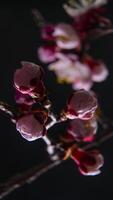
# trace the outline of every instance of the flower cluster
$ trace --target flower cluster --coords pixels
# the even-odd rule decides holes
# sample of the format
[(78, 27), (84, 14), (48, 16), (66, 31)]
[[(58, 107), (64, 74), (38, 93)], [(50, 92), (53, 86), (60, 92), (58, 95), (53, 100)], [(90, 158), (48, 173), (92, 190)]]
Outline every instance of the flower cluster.
[(80, 143), (90, 143), (94, 141), (97, 133), (98, 127), (96, 116), (96, 110), (98, 106), (98, 103), (96, 97), (90, 92), (88, 92), (84, 90), (80, 90), (78, 91), (73, 93), (69, 98), (67, 102), (67, 105), (65, 113), (67, 118), (70, 120), (69, 123), (66, 134), (62, 137), (63, 141), (67, 144), (71, 143), (75, 143), (74, 148), (71, 145), (71, 152), (69, 148), (69, 152), (68, 156), (69, 156), (75, 161), (78, 166), (80, 172), (84, 175), (96, 175), (100, 173), (100, 168), (103, 164), (103, 156), (96, 150), (91, 151), (86, 151), (83, 149), (76, 146)]
[[(71, 19), (70, 23), (65, 23), (61, 22), (57, 24), (45, 23), (45, 21), (39, 12), (35, 8), (32, 12), (41, 30), (41, 37), (43, 41), (43, 45), (37, 48), (38, 57), (43, 63), (48, 65), (48, 69), (55, 72), (59, 83), (68, 83), (72, 85), (73, 91), (66, 101), (64, 106), (60, 113), (54, 113), (53, 105), (49, 98), (48, 92), (44, 83), (44, 71), (42, 67), (34, 63), (27, 61), (21, 61), (21, 67), (14, 72), (13, 83), (15, 95), (15, 99), (17, 108), (15, 111), (11, 106), (4, 102), (0, 101), (0, 109), (9, 115), (11, 122), (15, 123), (16, 129), (24, 139), (30, 142), (37, 140), (41, 138), (46, 144), (46, 148), (49, 159), (41, 165), (43, 167), (37, 167), (27, 171), (25, 174), (13, 178), (6, 183), (1, 185), (3, 190), (0, 193), (0, 199), (8, 195), (12, 191), (24, 185), (25, 183), (34, 181), (37, 178), (44, 172), (59, 164), (66, 159), (71, 158), (81, 174), (87, 176), (93, 176), (101, 173), (101, 168), (104, 163), (104, 158), (98, 149), (99, 145), (113, 136), (113, 122), (102, 115), (101, 109), (98, 105), (97, 94), (91, 90), (94, 82), (98, 83), (103, 81), (108, 77), (109, 73), (107, 68), (103, 61), (99, 59), (97, 60), (90, 55), (89, 56), (90, 41), (94, 39), (109, 33), (113, 33), (113, 27), (111, 21), (103, 15), (105, 10), (103, 6), (108, 0), (67, 0), (67, 2), (62, 6)], [(54, 134), (50, 135), (48, 130), (56, 124), (67, 121), (63, 123), (65, 127), (58, 135)]]
[(38, 48), (38, 56), (40, 60), (44, 63), (48, 64), (48, 69), (54, 71), (57, 76), (59, 83), (67, 83), (72, 84), (73, 90), (77, 90), (81, 89), (90, 90), (94, 82), (100, 82), (105, 80), (109, 74), (106, 65), (100, 60), (96, 60), (89, 55), (86, 48), (90, 46), (90, 40), (103, 34), (111, 28), (111, 21), (103, 16), (103, 10), (102, 5), (106, 3), (106, 0), (96, 0), (94, 1), (80, 0), (78, 4), (75, 0), (71, 1), (71, 5), (67, 4), (64, 5), (64, 8), (68, 15), (72, 18), (72, 24), (66, 23), (60, 23), (55, 25), (51, 24), (45, 24), (41, 29), (41, 36), (44, 41), (44, 45)]
[[(63, 112), (64, 118), (69, 121), (66, 133), (62, 136), (60, 142), (68, 144), (70, 148), (64, 149), (66, 157), (71, 157), (77, 164), (80, 172), (84, 175), (95, 175), (100, 173), (100, 168), (103, 164), (103, 156), (96, 150), (86, 150), (79, 145), (94, 142), (95, 140), (98, 128), (96, 112), (98, 105), (96, 95), (92, 92), (90, 90), (93, 85), (93, 82), (100, 82), (105, 80), (109, 74), (106, 65), (100, 60), (95, 60), (87, 51), (90, 46), (90, 40), (103, 34), (111, 28), (111, 21), (103, 16), (103, 5), (108, 1), (104, 0), (94, 0), (90, 1), (84, 0), (73, 0), (63, 5), (66, 12), (72, 19), (72, 23), (44, 24), (41, 27), (41, 36), (45, 44), (37, 49), (38, 56), (42, 62), (48, 65), (48, 68), (56, 73), (59, 83), (67, 83), (72, 84), (73, 89), (78, 91), (72, 93), (72, 95), (68, 98), (67, 103)], [(53, 114), (50, 109), (46, 109), (43, 104), (45, 99), (48, 99), (43, 81), (44, 73), (42, 68), (34, 63), (26, 62), (22, 62), (22, 68), (16, 70), (14, 75), (15, 97), (19, 110), (19, 115), (16, 121), (16, 128), (25, 139), (29, 141), (33, 141), (40, 138), (44, 139), (46, 134), (47, 145), (49, 144), (48, 148), (54, 153), (55, 146), (51, 145), (51, 142), (48, 142), (47, 135), (48, 137), (47, 129), (59, 121), (62, 122), (61, 114), (54, 119), (48, 126), (48, 119), (53, 118)], [(41, 105), (41, 108), (34, 109), (33, 104)], [(33, 13), (37, 14), (36, 11)]]
[(21, 68), (16, 70), (14, 74), (14, 79), (15, 95), (15, 99), (19, 109), (19, 115), (16, 120), (16, 129), (21, 133), (22, 137), (29, 141), (32, 141), (42, 137), (46, 134), (46, 129), (45, 124), (47, 120), (47, 113), (42, 110), (36, 109), (38, 110), (33, 110), (33, 104), (38, 103), (44, 98), (45, 94), (45, 87), (43, 81), (43, 77), (44, 73), (42, 68), (39, 66), (33, 63), (29, 62), (21, 62), (22, 66)]
[[(44, 108), (42, 103), (45, 95), (46, 97), (46, 93), (45, 87), (43, 81), (43, 77), (44, 73), (41, 67), (33, 63), (29, 62), (22, 62), (22, 67), (16, 70), (14, 74), (14, 85), (16, 94), (15, 99), (19, 109), (19, 113), (16, 119), (16, 128), (20, 133), (23, 138), (29, 141), (33, 141), (44, 137), (47, 133), (47, 123), (50, 113), (48, 114), (49, 111)], [(65, 135), (63, 143), (68, 142), (68, 143), (72, 142), (76, 143), (83, 142), (91, 142), (95, 139), (95, 135), (97, 131), (97, 123), (96, 119), (95, 112), (98, 106), (97, 100), (94, 94), (90, 92), (83, 90), (79, 90), (76, 92), (72, 93), (72, 95), (68, 98), (67, 103), (64, 110), (65, 118), (70, 120), (69, 125), (67, 129), (67, 133)], [(103, 165), (103, 157), (96, 151), (92, 152), (87, 152), (82, 149), (78, 148), (73, 148), (73, 144), (71, 147), (71, 152), (69, 155), (77, 164), (81, 173), (85, 175), (95, 175), (100, 172), (99, 168)], [(37, 103), (42, 105), (41, 109), (37, 108), (33, 109), (33, 105)], [(54, 148), (49, 144), (48, 149)], [(65, 148), (66, 155), (69, 150)]]
[[(44, 45), (38, 48), (38, 56), (43, 63), (48, 64), (48, 68), (56, 73), (59, 83), (70, 83), (75, 91), (70, 95), (64, 107), (60, 113), (56, 115), (53, 113), (52, 102), (50, 102), (44, 83), (44, 72), (42, 67), (34, 63), (26, 61), (21, 61), (21, 68), (17, 69), (14, 74), (14, 79), (15, 99), (17, 106), (17, 114), (13, 115), (8, 105), (4, 103), (0, 103), (0, 109), (9, 114), (12, 122), (16, 123), (16, 128), (22, 137), (28, 141), (34, 141), (41, 138), (47, 143), (47, 151), (52, 161), (68, 159), (68, 157), (74, 160), (81, 174), (93, 176), (99, 174), (104, 162), (104, 158), (99, 151), (91, 148), (85, 148), (96, 142), (98, 129), (98, 118), (97, 114), (98, 102), (95, 93), (90, 90), (94, 82), (100, 82), (105, 80), (109, 74), (105, 64), (100, 60), (95, 60), (87, 51), (90, 46), (90, 40), (101, 35), (109, 31), (111, 27), (111, 21), (103, 16), (103, 9), (102, 5), (108, 1), (106, 0), (73, 0), (64, 5), (64, 8), (67, 13), (72, 19), (72, 23), (60, 23), (55, 25), (42, 23), (41, 32), (41, 36), (44, 41)], [(65, 132), (60, 134), (54, 142), (48, 137), (48, 129), (52, 127), (54, 124), (63, 122), (67, 121), (67, 128)]]

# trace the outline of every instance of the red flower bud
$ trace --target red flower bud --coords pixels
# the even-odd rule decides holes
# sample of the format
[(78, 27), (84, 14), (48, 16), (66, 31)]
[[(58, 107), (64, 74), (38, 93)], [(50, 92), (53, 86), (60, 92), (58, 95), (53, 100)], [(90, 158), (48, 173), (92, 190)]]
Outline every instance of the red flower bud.
[(71, 120), (68, 128), (68, 134), (70, 134), (74, 139), (75, 140), (77, 141), (92, 142), (97, 131), (97, 123), (95, 118), (93, 118), (89, 120), (85, 120), (77, 119)]
[(22, 137), (29, 141), (33, 141), (42, 137), (46, 134), (45, 121), (45, 117), (42, 112), (35, 112), (34, 110), (34, 112), (23, 116), (18, 119), (16, 123), (16, 128), (20, 133)]
[(75, 161), (78, 166), (79, 170), (82, 173), (80, 174), (87, 175), (91, 175), (89, 176), (97, 175), (101, 172), (100, 169), (100, 167), (102, 167), (104, 162), (103, 157), (98, 151), (92, 151), (86, 152), (80, 149), (76, 149), (78, 150), (74, 150), (72, 153), (72, 156), (71, 156), (74, 161)]
[(39, 66), (33, 63), (29, 62), (22, 62), (22, 67), (21, 69), (17, 69), (14, 75), (14, 85), (17, 90), (23, 94), (27, 94), (32, 95), (32, 91), (37, 88), (40, 83), (41, 79), (42, 81), (43, 72), (42, 68)]
[(79, 118), (83, 120), (87, 120), (92, 118), (96, 109), (98, 105), (97, 100), (90, 92), (84, 90), (80, 90), (78, 91), (73, 93), (69, 99), (67, 105), (66, 116), (70, 119), (74, 119)]

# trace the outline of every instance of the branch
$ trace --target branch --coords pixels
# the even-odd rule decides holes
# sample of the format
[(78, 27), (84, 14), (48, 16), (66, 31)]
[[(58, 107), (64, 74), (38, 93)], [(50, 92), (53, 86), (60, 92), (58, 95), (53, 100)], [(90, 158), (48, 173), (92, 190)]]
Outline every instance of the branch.
[(7, 182), (0, 185), (0, 199), (2, 199), (10, 194), (10, 193), (23, 186), (26, 184), (30, 184), (31, 183), (41, 176), (41, 175), (45, 173), (49, 170), (60, 164), (62, 162), (61, 160), (57, 160), (53, 162), (52, 162), (49, 160), (47, 161), (39, 166), (40, 165), (38, 165), (31, 169), (25, 172), (26, 173), (19, 174), (13, 177), (8, 181)]
[(45, 20), (41, 14), (38, 10), (39, 9), (32, 9), (31, 14), (32, 12), (33, 18), (35, 22), (38, 27), (42, 27), (46, 24)]
[(95, 31), (91, 33), (91, 37), (90, 40), (94, 40), (95, 38), (95, 40), (101, 37), (105, 36), (109, 34), (113, 34), (113, 27), (107, 29), (105, 30), (101, 30), (103, 31), (99, 30)]
[(50, 111), (49, 116), (51, 120), (46, 126), (47, 131), (49, 129), (56, 124), (61, 123), (67, 120), (67, 118), (65, 114), (65, 112), (61, 111), (63, 112), (61, 112), (59, 117), (54, 115), (55, 114), (51, 112)]
[(7, 103), (0, 101), (0, 110), (6, 113), (7, 114), (12, 118), (14, 118), (15, 114), (12, 110), (12, 109)]
[[(31, 183), (41, 176), (41, 175), (45, 173), (49, 170), (62, 163), (64, 161), (62, 160), (56, 160), (53, 162), (50, 160), (47, 161), (39, 166), (40, 165), (38, 165), (33, 168), (29, 170), (24, 173), (18, 175), (12, 178), (8, 181), (7, 182), (0, 185), (0, 199), (1, 199), (9, 195), (10, 193), (23, 186), (26, 184), (30, 184)], [(86, 145), (84, 145), (83, 149), (86, 150), (87, 150), (100, 145), (107, 141), (108, 140), (113, 137), (113, 131), (105, 135), (99, 139), (98, 140)]]
[(98, 140), (86, 145), (84, 145), (83, 149), (86, 150), (96, 147), (98, 147), (99, 146), (113, 137), (113, 131), (109, 133), (104, 135), (104, 136), (99, 139)]

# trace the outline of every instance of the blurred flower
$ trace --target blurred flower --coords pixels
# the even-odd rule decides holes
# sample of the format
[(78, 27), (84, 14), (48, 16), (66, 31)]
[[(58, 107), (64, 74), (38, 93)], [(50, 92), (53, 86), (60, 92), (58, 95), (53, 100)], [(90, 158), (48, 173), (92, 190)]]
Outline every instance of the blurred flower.
[(90, 151), (86, 152), (81, 149), (74, 149), (76, 150), (72, 151), (72, 155), (71, 158), (75, 161), (78, 166), (79, 170), (81, 173), (81, 174), (89, 176), (92, 176), (100, 174), (101, 171), (100, 170), (101, 167), (103, 166), (104, 162), (103, 156), (97, 151)]
[(87, 0), (83, 0), (75, 1), (77, 0), (72, 0), (69, 6), (69, 4), (64, 4), (63, 6), (65, 10), (68, 15), (74, 18), (79, 15), (84, 13), (91, 9), (94, 9), (99, 7), (107, 3), (107, 0), (89, 0), (91, 1)]
[(38, 56), (40, 60), (44, 63), (49, 63), (49, 69), (55, 72), (57, 79), (59, 83), (67, 83), (72, 84), (72, 88), (75, 90), (85, 89), (85, 90), (89, 91), (93, 85), (93, 82), (99, 82), (104, 81), (107, 77), (109, 73), (105, 65), (102, 61), (95, 60), (88, 55), (86, 55), (87, 51), (87, 46), (89, 49), (91, 40), (107, 34), (109, 33), (113, 33), (112, 23), (109, 19), (103, 16), (104, 10), (101, 6), (108, 2), (106, 0), (69, 0), (67, 4), (63, 5), (68, 14), (73, 17), (73, 21), (71, 24), (65, 23), (60, 23), (55, 25), (49, 24), (43, 26), (41, 34), (46, 43), (38, 49)]
[(89, 91), (93, 84), (93, 82), (99, 82), (104, 81), (107, 77), (109, 73), (104, 63), (100, 61), (95, 61), (94, 59), (87, 55), (85, 55), (81, 61), (79, 60), (78, 56), (75, 55), (77, 54), (68, 54), (56, 53), (56, 61), (48, 65), (49, 69), (54, 71), (57, 76), (59, 84), (63, 82), (72, 84), (73, 89), (75, 90), (84, 89)]
[(86, 64), (83, 64), (79, 61), (77, 56), (73, 54), (68, 54), (67, 56), (62, 54), (58, 54), (56, 55), (58, 59), (58, 60), (50, 64), (49, 65), (49, 69), (54, 71), (56, 73), (59, 82), (64, 82), (73, 84), (73, 88), (76, 89), (88, 89), (90, 88), (92, 84), (91, 77), (91, 72), (89, 68)]
[(96, 61), (89, 56), (86, 56), (85, 55), (84, 60), (83, 62), (88, 65), (92, 72), (92, 80), (96, 82), (100, 82), (105, 80), (109, 74), (108, 70), (103, 62), (99, 61)]
[(78, 48), (79, 50), (80, 46), (80, 40), (77, 33), (76, 32), (71, 25), (63, 23), (59, 23), (61, 24), (56, 25), (54, 29), (53, 35), (55, 38), (56, 43), (59, 48), (64, 49), (71, 49)]
[[(90, 39), (94, 37), (98, 37), (99, 34), (105, 33), (105, 32), (111, 30), (112, 24), (110, 20), (105, 17), (102, 16), (103, 12), (103, 10), (99, 9), (91, 9), (86, 12), (75, 17), (74, 20), (73, 26), (75, 30), (76, 30), (78, 34), (81, 39), (81, 40)], [(87, 37), (91, 36), (90, 37), (90, 38)]]
[(73, 93), (68, 100), (67, 105), (66, 116), (70, 119), (74, 119), (79, 118), (83, 120), (87, 120), (91, 119), (94, 115), (95, 111), (97, 108), (98, 104), (97, 100), (91, 92), (88, 92), (84, 90), (80, 90), (78, 91)]
[(45, 45), (38, 48), (38, 56), (40, 60), (44, 63), (47, 63), (52, 62), (56, 59), (56, 55), (58, 48), (57, 49), (56, 45)]
[(70, 121), (68, 128), (68, 134), (72, 136), (74, 140), (79, 141), (88, 142), (92, 142), (94, 139), (94, 137), (97, 131), (97, 122), (95, 118), (93, 116), (93, 118), (89, 120), (84, 120), (86, 121), (79, 119), (75, 119)]

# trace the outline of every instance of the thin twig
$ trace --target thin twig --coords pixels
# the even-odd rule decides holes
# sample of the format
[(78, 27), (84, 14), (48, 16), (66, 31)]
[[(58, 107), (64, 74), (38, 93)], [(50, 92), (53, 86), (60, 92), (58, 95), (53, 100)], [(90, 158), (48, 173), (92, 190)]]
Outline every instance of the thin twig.
[[(30, 184), (31, 183), (41, 176), (41, 175), (45, 173), (49, 170), (53, 168), (63, 162), (63, 160), (56, 160), (53, 162), (51, 162), (50, 160), (46, 162), (39, 166), (39, 165), (33, 168), (22, 174), (16, 176), (12, 178), (8, 181), (5, 183), (0, 185), (0, 199), (1, 199), (7, 196), (12, 192), (19, 188), (28, 183)], [(84, 150), (88, 150), (92, 148), (100, 145), (108, 140), (113, 137), (113, 131), (105, 135), (99, 139), (98, 140), (84, 146), (83, 148)]]
[(61, 112), (59, 117), (54, 115), (51, 111), (49, 115), (49, 116), (51, 120), (50, 123), (49, 122), (46, 126), (47, 131), (49, 129), (56, 124), (61, 123), (65, 121), (67, 121), (67, 116), (66, 118), (65, 113)]
[(47, 146), (50, 146), (51, 145), (51, 141), (46, 134), (44, 137), (43, 135), (43, 139)]
[(4, 112), (9, 115), (10, 115), (11, 119), (12, 118), (16, 115), (15, 114), (12, 110), (11, 108), (7, 103), (0, 101), (0, 110)]
[(104, 135), (104, 136), (99, 139), (98, 140), (88, 144), (83, 147), (84, 150), (87, 150), (92, 148), (97, 147), (99, 146), (113, 137), (113, 131), (109, 133)]
[(10, 194), (10, 193), (23, 186), (26, 184), (29, 184), (33, 182), (43, 174), (45, 173), (49, 170), (60, 164), (63, 161), (61, 160), (57, 160), (53, 162), (52, 162), (49, 160), (47, 161), (39, 166), (40, 165), (38, 165), (22, 174), (16, 175), (18, 176), (13, 177), (8, 181), (5, 183), (0, 185), (0, 199), (2, 199)]
[(49, 116), (51, 120), (50, 123), (49, 122), (46, 126), (46, 130), (50, 129), (51, 127), (57, 123), (57, 120), (54, 114), (52, 113), (50, 113)]
[(38, 27), (42, 27), (46, 24), (45, 20), (41, 14), (38, 9), (32, 9), (32, 12), (31, 10), (33, 17), (33, 18), (35, 22)]
[(105, 36), (109, 34), (112, 34), (113, 32), (113, 27), (110, 28), (102, 31), (101, 30), (99, 31), (100, 30), (94, 31), (95, 32), (91, 33), (91, 37), (90, 40), (98, 39), (99, 38)]

